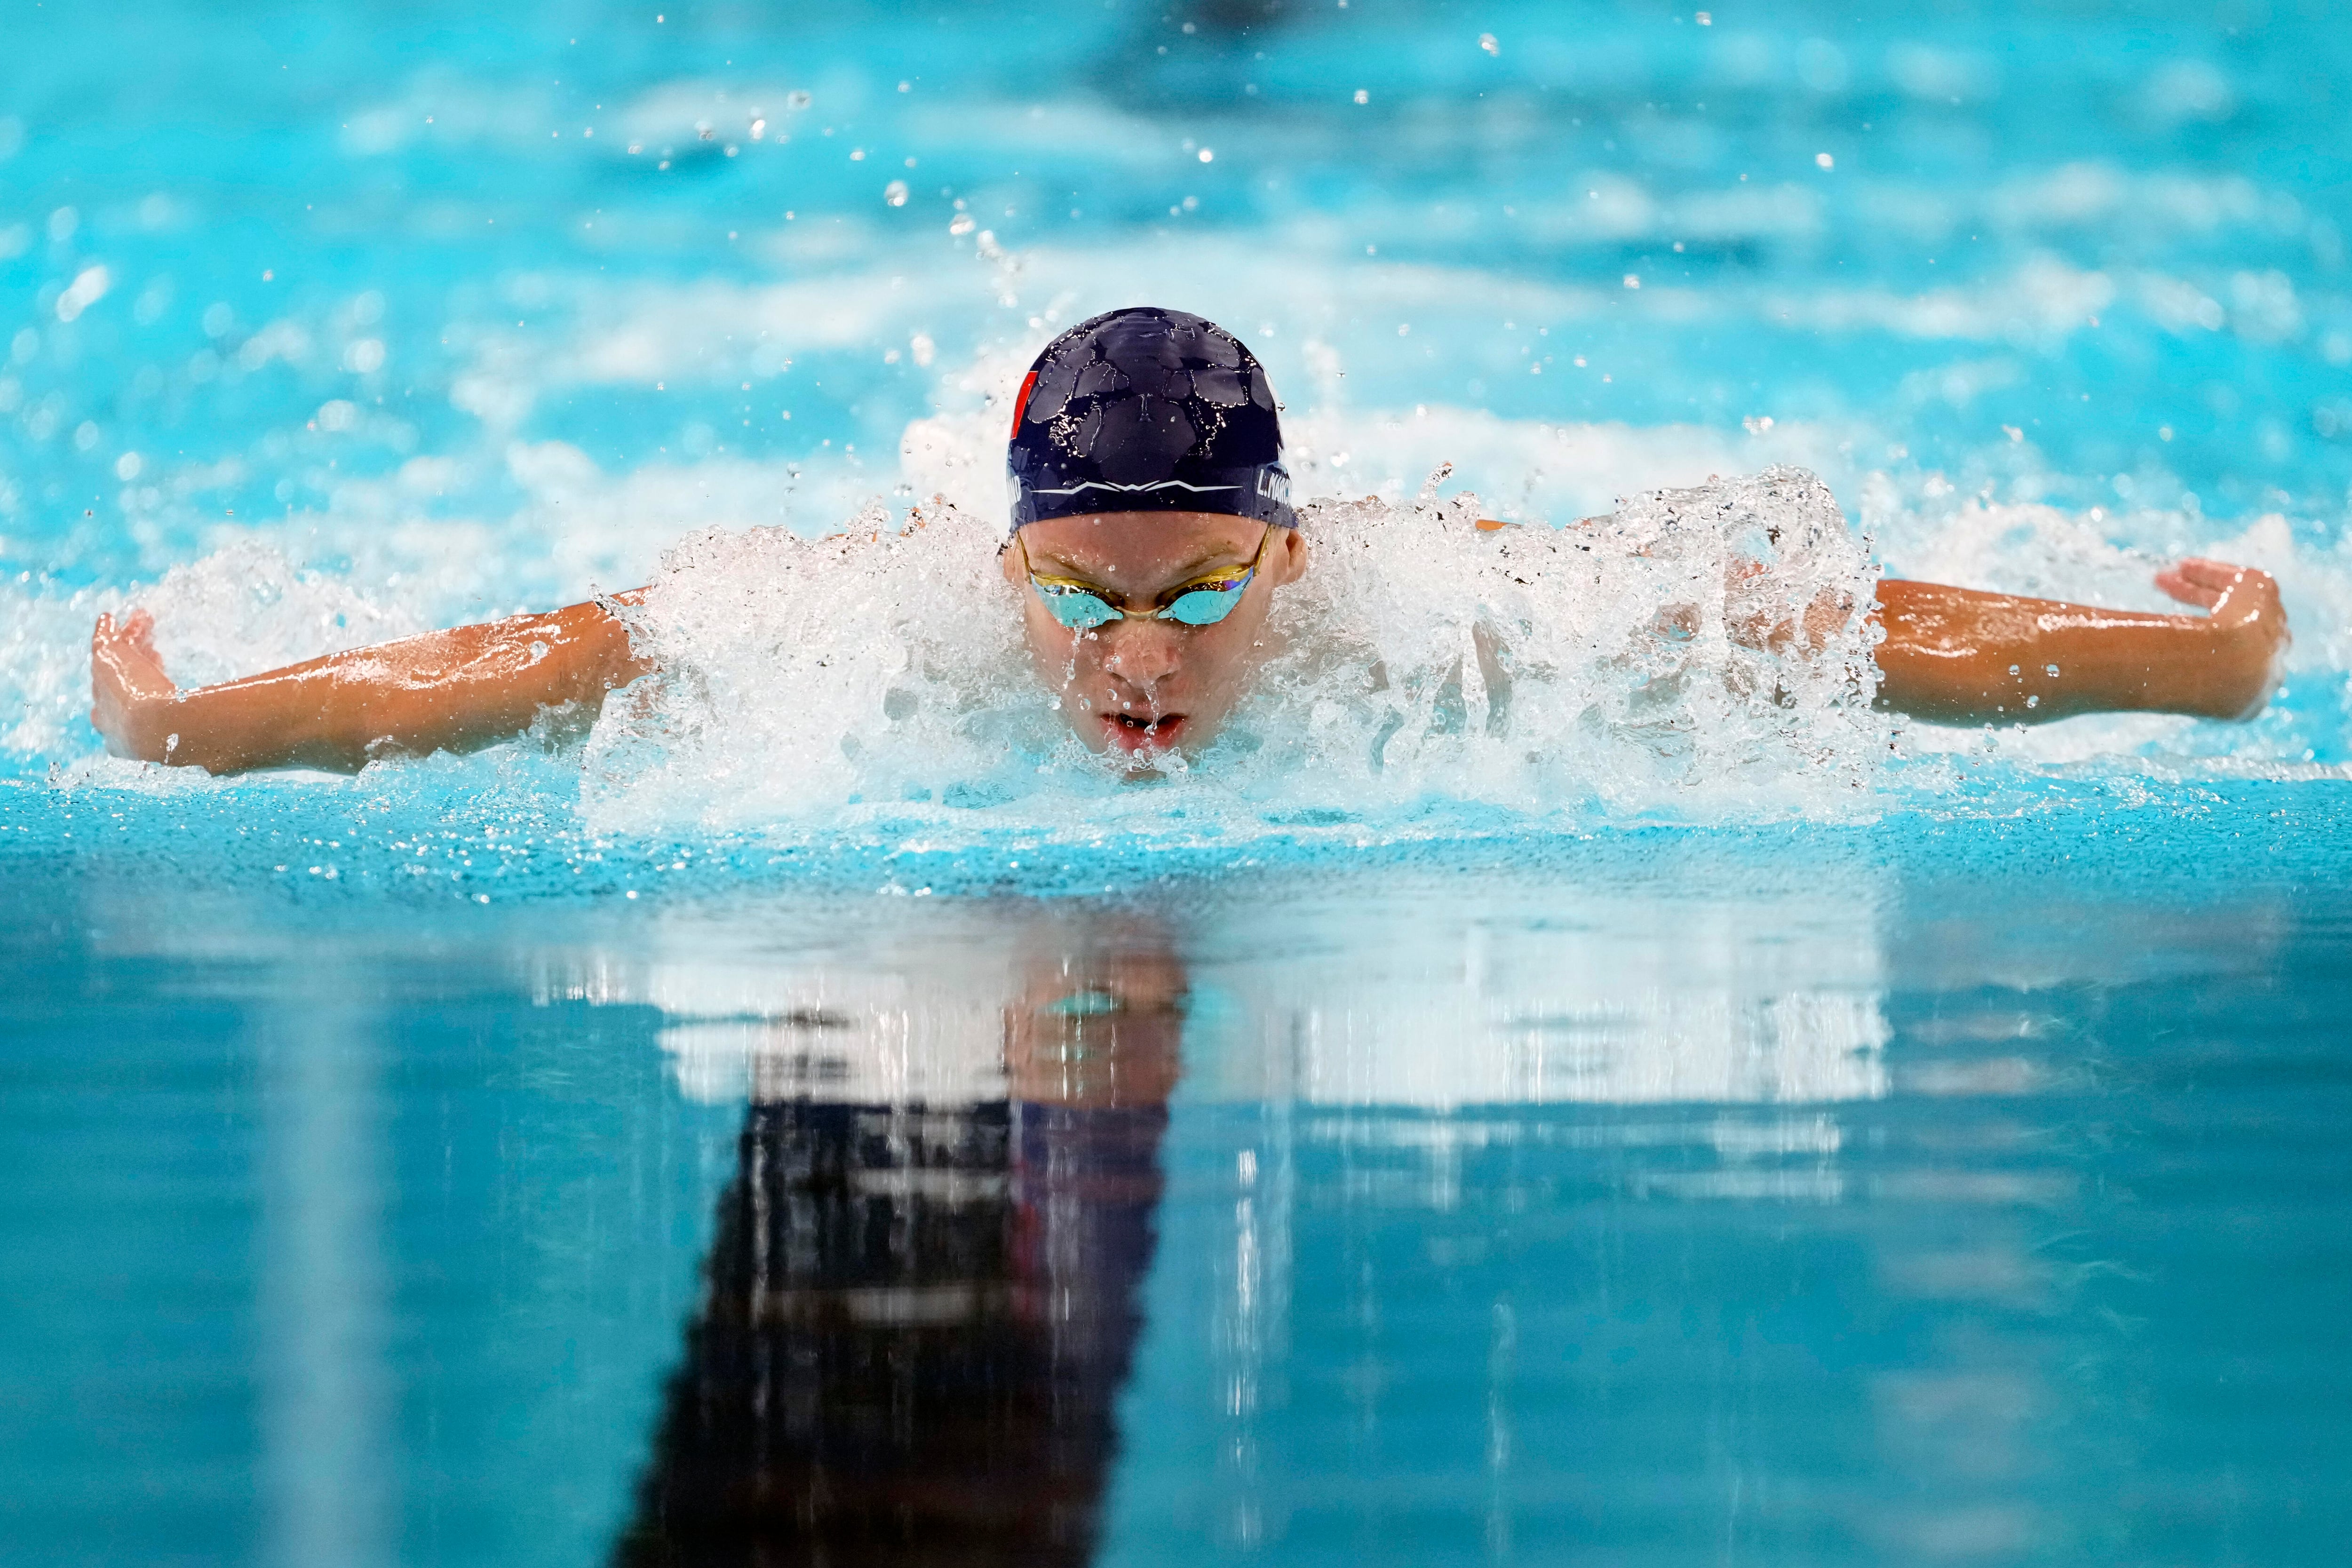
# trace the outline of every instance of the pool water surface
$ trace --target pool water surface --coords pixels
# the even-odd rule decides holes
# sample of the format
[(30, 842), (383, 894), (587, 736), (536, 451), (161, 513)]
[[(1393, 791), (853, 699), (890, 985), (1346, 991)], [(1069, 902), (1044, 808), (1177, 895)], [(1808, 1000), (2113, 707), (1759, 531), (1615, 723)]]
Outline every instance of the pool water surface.
[[(719, 1562), (824, 1547), (828, 1561), (1549, 1561), (1576, 1552), (1647, 1562), (2330, 1561), (2345, 1522), (2346, 1028), (2352, 927), (2344, 900), (2239, 868), (2148, 865), (2149, 848), (1974, 829), (1960, 860), (2016, 853), (2041, 868), (1987, 884), (1939, 857), (1837, 836), (1669, 839), (1439, 877), (1411, 868), (1167, 883), (1116, 900), (752, 896), (425, 912), (390, 931), (367, 898), (173, 894), (145, 874), (20, 872), (9, 912), (10, 1163), (9, 1534), (42, 1561)], [(2252, 859), (2295, 851), (2218, 835)]]
[[(16, 15), (0, 88), (0, 1539), (12, 1563), (2335, 1563), (2352, 1528), (2352, 821), (2347, 33), (2316, 5), (1592, 7), (1349, 0), (1043, 5), (143, 5), (129, 16), (53, 1)], [(1312, 523), (1422, 574), (1375, 628), (1420, 651), (1418, 729), (1355, 688), (1286, 687), (1200, 767), (1129, 784), (1071, 759), (1040, 693), (1002, 664), (1003, 403), (1042, 343), (1092, 312), (1148, 300), (1229, 324), (1267, 366)], [(2152, 609), (2154, 568), (2194, 551), (2276, 573), (2296, 636), (2274, 703), (2244, 726), (2146, 715), (1961, 732), (1896, 721), (1832, 682), (1739, 704), (1723, 668), (1614, 694), (1594, 627), (1650, 625), (1659, 585), (1530, 605), (1522, 640), (1559, 680), (1484, 681), (1454, 529), (1650, 515), (1682, 486), (1815, 496), (1819, 572), (1860, 589), (1883, 572)], [(488, 752), (217, 781), (106, 757), (86, 718), (92, 617), (141, 604), (186, 682), (652, 581), (680, 679)]]

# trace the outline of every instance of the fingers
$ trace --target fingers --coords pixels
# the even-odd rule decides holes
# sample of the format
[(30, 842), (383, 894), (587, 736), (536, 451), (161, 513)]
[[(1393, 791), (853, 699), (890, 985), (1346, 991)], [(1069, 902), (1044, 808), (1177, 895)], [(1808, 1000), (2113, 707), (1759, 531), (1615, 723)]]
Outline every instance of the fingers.
[(101, 613), (94, 623), (90, 645), (93, 660), (118, 666), (127, 660), (152, 665), (160, 674), (162, 668), (161, 657), (153, 644), (154, 616), (142, 608), (132, 607), (118, 618), (115, 615)]
[(145, 610), (133, 607), (120, 615), (101, 614), (95, 620), (90, 645), (90, 665), (93, 697), (102, 709), (111, 710), (127, 701), (169, 696), (176, 689), (152, 641), (154, 617)]
[(93, 643), (108, 641), (125, 640), (140, 646), (150, 645), (155, 624), (153, 615), (142, 607), (133, 606), (127, 610), (120, 620), (111, 613), (100, 613), (96, 619), (93, 630)]
[(2210, 610), (2221, 600), (2221, 591), (2199, 584), (2186, 576), (2179, 568), (2175, 567), (2155, 574), (2154, 584), (2168, 596), (2179, 602), (2195, 605)]
[(2236, 564), (2206, 558), (2187, 558), (2177, 564), (2175, 571), (2187, 581), (2201, 587), (2225, 592), (2246, 574), (2249, 569)]
[(2211, 609), (2239, 584), (2252, 573), (2246, 567), (2205, 558), (2187, 558), (2155, 576), (2155, 584), (2173, 599)]

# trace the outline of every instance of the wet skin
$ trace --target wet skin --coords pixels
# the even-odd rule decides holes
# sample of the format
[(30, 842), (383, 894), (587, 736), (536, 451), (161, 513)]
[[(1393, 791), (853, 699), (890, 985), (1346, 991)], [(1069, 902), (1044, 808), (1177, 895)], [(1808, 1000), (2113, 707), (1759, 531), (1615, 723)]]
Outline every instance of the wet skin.
[[(600, 601), (543, 614), (443, 630), (192, 690), (176, 687), (155, 651), (146, 613), (100, 616), (92, 636), (92, 721), (113, 754), (226, 773), (294, 764), (355, 772), (378, 757), (478, 749), (511, 737), (551, 707), (593, 712), (605, 695), (651, 668)], [(1099, 513), (1030, 524), (1002, 556), (1002, 571), (1020, 590), (1024, 636), (1038, 673), (1084, 743), (1147, 769), (1165, 752), (1213, 741), (1270, 648), (1266, 623), (1273, 595), (1307, 570), (1309, 548), (1299, 531), (1215, 513)], [(1879, 584), (1878, 704), (1933, 723), (1958, 725), (2038, 723), (2089, 712), (2138, 710), (2242, 721), (2263, 711), (2290, 640), (2275, 583), (2263, 572), (2194, 558), (2157, 575), (2157, 586), (2205, 614), (2128, 613), (1894, 579)], [(1027, 569), (1097, 585), (1123, 608), (1146, 612), (1202, 573), (1249, 563), (1265, 541), (1258, 572), (1232, 614), (1210, 626), (1134, 617), (1080, 633), (1060, 626), (1027, 583)], [(1833, 598), (1792, 623), (1737, 628), (1734, 635), (1757, 646), (1816, 647), (1848, 610)]]
[(2110, 610), (2061, 602), (1976, 593), (1936, 584), (1889, 580), (1879, 584), (1881, 704), (1931, 722), (1958, 725), (2041, 723), (2096, 711), (2157, 711), (2242, 722), (2261, 714), (2275, 687), (2291, 640), (2276, 583), (2267, 574), (2221, 562), (2190, 557), (2155, 575), (2155, 585), (2176, 601), (2203, 608), (2204, 615), (2170, 615)]
[[(1022, 592), (1024, 637), (1039, 677), (1057, 698), (1076, 735), (1092, 750), (1133, 757), (1139, 764), (1174, 747), (1196, 748), (1213, 739), (1266, 652), (1265, 625), (1275, 591), (1299, 579), (1308, 566), (1308, 545), (1298, 531), (1226, 515), (1192, 512), (1127, 512), (1055, 519), (1029, 524), (1002, 557), (1005, 577)], [(1242, 602), (1223, 620), (1204, 626), (1131, 617), (1077, 633), (1058, 624), (1028, 582), (1027, 571), (1085, 582), (1125, 610), (1149, 611), (1203, 572), (1249, 563), (1263, 542), (1265, 549)]]

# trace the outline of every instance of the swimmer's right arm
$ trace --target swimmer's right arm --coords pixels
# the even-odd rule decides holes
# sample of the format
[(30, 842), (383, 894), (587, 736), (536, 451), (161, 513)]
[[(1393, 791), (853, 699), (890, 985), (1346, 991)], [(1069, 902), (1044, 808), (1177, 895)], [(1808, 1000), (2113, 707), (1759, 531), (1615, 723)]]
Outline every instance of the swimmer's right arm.
[[(425, 634), (186, 691), (171, 681), (152, 643), (152, 618), (143, 611), (99, 617), (92, 637), (92, 722), (115, 755), (225, 774), (290, 765), (353, 773), (381, 756), (478, 750), (526, 731), (544, 709), (600, 704), (604, 695), (654, 668), (632, 650), (625, 627), (596, 600), (554, 611)], [(621, 604), (636, 603), (640, 590), (616, 596)]]

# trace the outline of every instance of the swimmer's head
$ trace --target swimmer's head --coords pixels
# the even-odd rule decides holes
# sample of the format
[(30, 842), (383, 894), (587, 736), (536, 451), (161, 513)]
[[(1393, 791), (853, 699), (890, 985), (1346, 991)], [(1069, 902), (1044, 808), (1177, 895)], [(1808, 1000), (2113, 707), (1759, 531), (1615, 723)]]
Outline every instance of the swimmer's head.
[(1293, 528), (1289, 475), (1283, 463), (1278, 412), (1265, 370), (1239, 340), (1201, 317), (1161, 308), (1136, 307), (1102, 314), (1064, 331), (1036, 359), (1016, 395), (1008, 458), (1013, 530), (1049, 519), (1107, 511), (1215, 511)]
[(1137, 758), (1212, 739), (1263, 657), (1271, 595), (1303, 574), (1307, 555), (1291, 503), (1276, 403), (1262, 366), (1236, 338), (1197, 316), (1152, 307), (1100, 315), (1061, 334), (1039, 357), (1019, 389), (1008, 458), (1014, 537), (1004, 552), (1005, 575), (1023, 592), (1025, 633), (1037, 667), (1082, 740), (1092, 748)]

